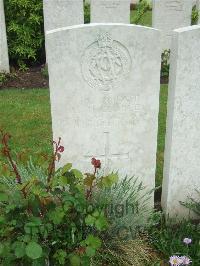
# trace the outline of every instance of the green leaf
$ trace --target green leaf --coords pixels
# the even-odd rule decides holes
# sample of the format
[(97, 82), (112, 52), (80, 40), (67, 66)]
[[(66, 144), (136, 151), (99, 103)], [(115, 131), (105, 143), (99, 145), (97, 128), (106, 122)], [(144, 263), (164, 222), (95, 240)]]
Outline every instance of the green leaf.
[(66, 176), (61, 176), (60, 179), (60, 184), (61, 186), (65, 186), (69, 184), (68, 179)]
[(41, 257), (42, 255), (42, 248), (38, 243), (34, 242), (30, 242), (26, 247), (26, 255), (30, 258), (34, 260), (35, 259), (37, 259)]
[(93, 175), (87, 174), (87, 176), (84, 180), (84, 185), (90, 187), (92, 186), (94, 179), (95, 181), (95, 176)]
[(108, 224), (107, 220), (103, 215), (101, 216), (95, 221), (95, 225), (98, 230), (105, 230), (107, 228)]
[(62, 169), (61, 173), (64, 174), (70, 170), (72, 166), (72, 164), (71, 163), (67, 163)]
[(117, 183), (117, 182), (119, 178), (117, 174), (115, 174), (113, 173), (109, 175), (102, 178), (102, 184), (106, 187), (110, 187), (114, 184)]
[(99, 238), (92, 235), (88, 235), (88, 236), (85, 241), (87, 245), (95, 249), (97, 249), (101, 247), (101, 240)]
[(95, 249), (91, 247), (87, 247), (86, 250), (86, 252), (87, 256), (92, 257), (95, 255), (96, 251)]
[(2, 192), (0, 192), (0, 203), (2, 201), (3, 202), (7, 202), (8, 200), (8, 195)]
[(80, 266), (81, 265), (81, 261), (79, 256), (75, 255), (72, 255), (70, 258), (70, 262), (71, 266)]
[(96, 218), (91, 215), (88, 215), (85, 219), (85, 221), (86, 225), (90, 225), (90, 226), (94, 225), (94, 224), (96, 220)]
[(83, 178), (83, 174), (78, 170), (76, 169), (72, 169), (71, 171), (75, 176), (77, 179), (82, 179)]
[(57, 225), (61, 223), (65, 215), (65, 213), (63, 209), (64, 208), (58, 207), (53, 211), (49, 212), (49, 217), (52, 222), (53, 220), (53, 223)]
[(22, 242), (15, 242), (15, 246), (14, 244), (15, 248), (14, 247), (15, 256), (18, 258), (22, 258), (25, 254), (25, 244)]

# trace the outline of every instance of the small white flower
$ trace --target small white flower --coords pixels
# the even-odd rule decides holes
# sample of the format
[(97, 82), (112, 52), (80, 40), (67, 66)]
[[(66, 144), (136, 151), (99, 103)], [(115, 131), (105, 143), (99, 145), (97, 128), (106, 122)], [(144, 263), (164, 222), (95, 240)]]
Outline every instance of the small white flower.
[(184, 238), (183, 243), (187, 244), (187, 245), (192, 243), (192, 239), (188, 238)]
[(172, 256), (171, 255), (169, 262), (171, 265), (172, 266), (180, 266), (182, 263), (182, 259), (178, 256), (174, 256), (176, 255)]
[(183, 266), (184, 265), (189, 265), (192, 261), (193, 260), (189, 260), (191, 259), (186, 256), (182, 256), (181, 258)]

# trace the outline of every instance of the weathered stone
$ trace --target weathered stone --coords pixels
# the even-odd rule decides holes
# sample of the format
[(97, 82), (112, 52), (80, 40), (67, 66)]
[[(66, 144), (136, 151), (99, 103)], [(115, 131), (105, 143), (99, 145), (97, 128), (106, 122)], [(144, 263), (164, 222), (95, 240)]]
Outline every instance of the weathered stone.
[[(43, 0), (44, 23), (44, 26), (45, 32), (59, 28), (75, 25), (82, 24), (84, 23), (84, 14), (83, 1), (81, 0)], [(48, 43), (45, 37), (45, 46), (47, 51), (47, 47)], [(48, 60), (47, 55), (46, 57), (46, 63)]]
[(91, 0), (91, 22), (94, 23), (130, 23), (130, 6), (131, 0)]
[(192, 8), (193, 4), (191, 0), (153, 0), (152, 24), (153, 27), (158, 29), (161, 30), (162, 34), (162, 48), (163, 50), (171, 48), (172, 32), (175, 29), (183, 27), (190, 26), (191, 24), (191, 20)]
[(83, 0), (43, 0), (44, 21), (45, 32), (46, 31), (73, 25), (82, 24), (84, 23)]
[(9, 72), (9, 64), (8, 49), (7, 42), (6, 27), (5, 22), (4, 5), (3, 0), (0, 0), (0, 72)]
[(68, 162), (72, 162), (76, 167), (84, 172), (92, 171), (91, 158), (95, 157), (102, 160), (102, 166), (105, 173), (118, 170), (121, 177), (136, 175), (148, 188), (153, 188), (155, 184), (156, 152), (157, 140), (157, 129), (159, 105), (160, 53), (159, 43), (160, 39), (160, 31), (140, 26), (116, 24), (87, 24), (89, 25), (76, 26), (47, 32), (48, 46), (50, 87), (53, 129), (53, 135), (55, 140), (61, 137), (65, 150), (59, 165), (63, 165)]
[(171, 55), (170, 77), (169, 90), (167, 129), (165, 154), (164, 175), (162, 201), (162, 205), (165, 211), (170, 217), (181, 216), (187, 216), (189, 212), (186, 208), (180, 205), (179, 201), (186, 201), (188, 196), (195, 198), (196, 194), (195, 189), (200, 189), (200, 136), (200, 122), (200, 50), (200, 26), (193, 26), (175, 30), (173, 36)]

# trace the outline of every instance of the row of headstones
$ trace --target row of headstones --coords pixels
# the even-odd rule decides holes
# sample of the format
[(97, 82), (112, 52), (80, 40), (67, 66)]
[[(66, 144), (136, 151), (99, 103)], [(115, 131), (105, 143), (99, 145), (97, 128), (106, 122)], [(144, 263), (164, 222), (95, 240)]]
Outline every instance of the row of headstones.
[[(171, 34), (173, 29), (182, 27), (189, 26), (191, 22), (192, 5), (196, 4), (200, 7), (200, 0), (153, 0), (153, 27), (162, 30), (162, 49), (170, 49), (171, 41)], [(84, 22), (83, 0), (44, 0), (45, 31), (77, 24), (83, 24)], [(131, 0), (91, 0), (91, 22), (97, 23), (101, 22), (108, 23), (130, 23), (130, 4)], [(7, 43), (5, 20), (3, 0), (0, 0), (0, 24), (1, 28), (0, 41), (0, 72), (4, 71), (9, 73), (9, 63)]]
[[(170, 49), (171, 43), (172, 32), (174, 29), (189, 26), (191, 25), (192, 8), (195, 4), (199, 6), (200, 0), (152, 0), (152, 27), (162, 31), (162, 50)], [(80, 24), (84, 24), (83, 5), (83, 1), (81, 0), (66, 1), (44, 0), (44, 5), (45, 27), (46, 31), (67, 26)], [(130, 23), (130, 6), (131, 0), (91, 0), (91, 23)]]
[[(89, 24), (55, 29), (47, 33), (47, 50), (50, 84), (53, 132), (55, 140), (61, 136), (66, 150), (60, 162), (61, 165), (68, 161), (73, 162), (75, 167), (87, 172), (90, 158), (94, 156), (101, 159), (106, 173), (114, 169), (118, 169), (121, 176), (126, 174), (138, 177), (149, 189), (155, 187), (156, 152), (159, 104), (160, 76), (160, 31), (150, 28), (132, 25), (125, 25)], [(194, 197), (194, 190), (200, 187), (199, 169), (200, 161), (200, 152), (199, 125), (200, 111), (199, 107), (200, 97), (200, 25), (175, 30), (173, 34), (168, 107), (168, 112), (162, 204), (164, 209), (170, 216), (185, 215), (186, 211), (178, 202), (184, 201), (190, 193)], [(153, 206), (153, 197), (151, 202)]]
[[(161, 36), (158, 30), (134, 25), (122, 24), (97, 24), (79, 25), (54, 29), (46, 34), (50, 87), (53, 131), (54, 140), (61, 136), (66, 150), (58, 164), (62, 165), (69, 161), (84, 172), (90, 171), (90, 157), (96, 157), (101, 160), (105, 173), (118, 169), (120, 176), (136, 176), (149, 189), (155, 187), (156, 152), (157, 142), (159, 104), (161, 51)], [(200, 25), (175, 30), (172, 38), (167, 127), (166, 139), (162, 204), (164, 211), (172, 217), (188, 215), (188, 211), (180, 205), (180, 201), (186, 201), (188, 196), (196, 197), (194, 190), (200, 188), (200, 140), (199, 136), (200, 126), (200, 110), (199, 106), (200, 98)], [(150, 203), (153, 207), (153, 196)]]

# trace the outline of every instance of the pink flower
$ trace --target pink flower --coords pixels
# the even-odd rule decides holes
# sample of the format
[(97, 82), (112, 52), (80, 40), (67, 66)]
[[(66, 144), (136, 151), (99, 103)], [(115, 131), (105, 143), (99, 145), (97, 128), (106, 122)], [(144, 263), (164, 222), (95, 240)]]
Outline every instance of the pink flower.
[(181, 258), (183, 266), (184, 265), (189, 265), (192, 261), (193, 260), (189, 260), (191, 259), (186, 256), (182, 256)]
[(192, 243), (192, 239), (188, 238), (184, 238), (183, 243), (187, 244), (187, 245)]
[(171, 266), (180, 266), (182, 263), (182, 259), (178, 256), (174, 256), (176, 255), (172, 256), (171, 255), (169, 262)]

